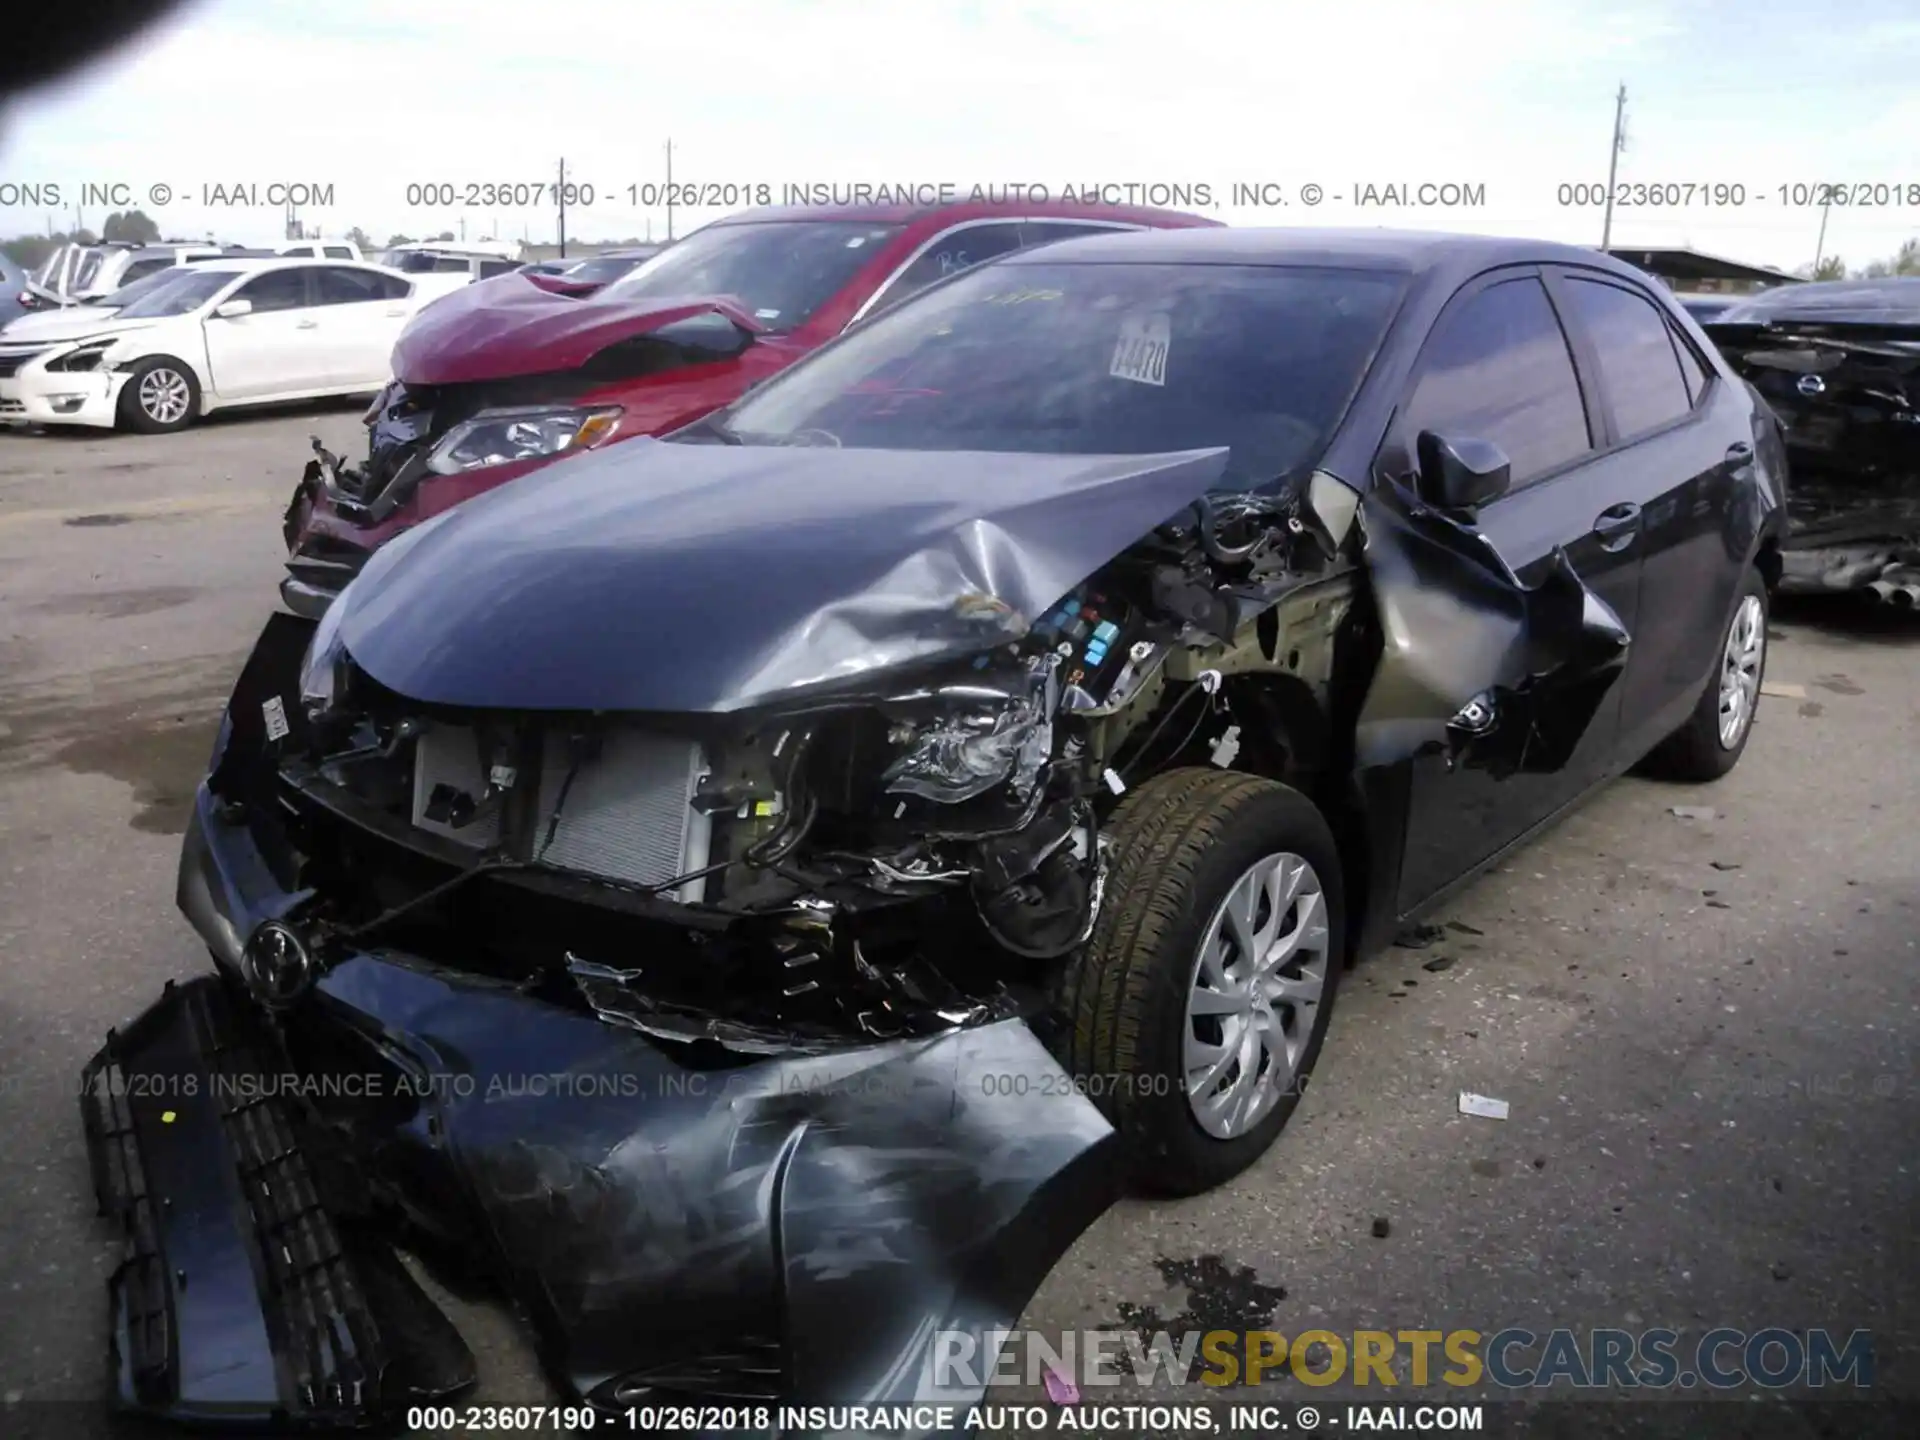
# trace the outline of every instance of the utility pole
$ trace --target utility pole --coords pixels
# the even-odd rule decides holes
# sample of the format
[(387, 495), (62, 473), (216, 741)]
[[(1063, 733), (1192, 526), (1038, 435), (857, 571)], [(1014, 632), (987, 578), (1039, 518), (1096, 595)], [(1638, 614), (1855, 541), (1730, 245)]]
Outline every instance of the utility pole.
[(1603, 251), (1607, 249), (1610, 239), (1618, 156), (1625, 147), (1624, 120), (1626, 97), (1626, 88), (1623, 81), (1619, 87), (1616, 100), (1616, 112), (1611, 147), (1601, 247)]
[(567, 189), (565, 160), (561, 158), (559, 165), (559, 183), (558, 188), (559, 210), (559, 258), (566, 258), (566, 211)]
[(673, 143), (670, 138), (666, 142), (666, 198), (667, 220), (667, 239), (670, 244), (674, 236), (673, 224), (674, 200), (672, 173), (672, 159)]
[(1824, 242), (1832, 196), (1832, 186), (1827, 186), (1826, 197), (1823, 202), (1812, 277), (1817, 280), (1819, 276), (1819, 269), (1824, 256)]

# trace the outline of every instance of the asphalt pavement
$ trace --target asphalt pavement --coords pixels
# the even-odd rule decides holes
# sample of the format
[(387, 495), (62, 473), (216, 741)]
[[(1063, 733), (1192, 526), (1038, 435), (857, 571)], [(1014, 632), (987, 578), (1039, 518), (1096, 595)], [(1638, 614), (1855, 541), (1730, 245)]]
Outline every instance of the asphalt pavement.
[[(1844, 604), (1801, 604), (1777, 614), (1758, 726), (1739, 770), (1715, 787), (1620, 781), (1452, 904), (1419, 941), (1366, 959), (1346, 977), (1323, 1062), (1285, 1139), (1253, 1171), (1213, 1194), (1180, 1203), (1126, 1201), (1095, 1224), (1042, 1285), (1023, 1322), (1034, 1329), (1355, 1331), (1591, 1327), (1871, 1332), (1877, 1392), (1920, 1401), (1920, 1038), (1919, 622)], [(172, 901), (179, 834), (230, 684), (273, 603), (283, 550), (277, 526), (313, 433), (338, 450), (357, 448), (357, 405), (221, 419), (179, 436), (0, 434), (0, 1434), (32, 1418), (89, 1416), (105, 1390), (105, 1286), (116, 1238), (93, 1214), (75, 1098), (76, 1074), (108, 1028), (139, 1012), (166, 978), (202, 970), (205, 956)], [(504, 1309), (442, 1294), (483, 1364), (483, 1400), (530, 1400), (547, 1394), (518, 1326)], [(1396, 1398), (1292, 1379), (1264, 1388), (1269, 1398)], [(1460, 1114), (1462, 1090), (1506, 1101), (1504, 1121)]]

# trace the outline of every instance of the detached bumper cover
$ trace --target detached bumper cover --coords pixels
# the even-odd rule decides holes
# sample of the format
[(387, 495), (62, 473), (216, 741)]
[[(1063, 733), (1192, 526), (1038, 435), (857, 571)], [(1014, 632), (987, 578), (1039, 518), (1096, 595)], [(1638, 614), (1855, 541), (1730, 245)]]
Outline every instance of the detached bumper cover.
[[(178, 1419), (367, 1423), (467, 1379), (471, 1364), (456, 1340), (396, 1356), (394, 1312), (414, 1315), (404, 1333), (436, 1335), (447, 1323), (415, 1289), (394, 1298), (387, 1238), (423, 1237), (425, 1252), (460, 1254), (530, 1317), (551, 1379), (564, 1393), (609, 1408), (699, 1400), (810, 1404), (972, 1403), (982, 1392), (939, 1373), (942, 1332), (970, 1337), (985, 1356), (1071, 1242), (1118, 1196), (1114, 1132), (1019, 1019), (913, 1040), (698, 1069), (687, 1052), (512, 986), (384, 951), (338, 956), (296, 1008), (268, 1024), (239, 993), (237, 972), (172, 988), (89, 1066), (86, 1116), (103, 1202), (133, 1237), (113, 1289), (122, 1404)], [(242, 936), (291, 904), (249, 831), (202, 788), (183, 854), (180, 900), (227, 972)], [(227, 1072), (269, 1076), (258, 1100)]]
[(460, 1337), (387, 1251), (345, 1238), (322, 1204), (317, 1179), (290, 1111), (275, 1098), (267, 1052), (214, 976), (168, 990), (133, 1026), (112, 1035), (83, 1073), (82, 1109), (97, 1201), (126, 1231), (126, 1254), (110, 1281), (113, 1367), (118, 1402), (125, 1408), (201, 1424), (280, 1423), (329, 1429), (359, 1425), (393, 1407), (447, 1395), (473, 1383), (473, 1361)]

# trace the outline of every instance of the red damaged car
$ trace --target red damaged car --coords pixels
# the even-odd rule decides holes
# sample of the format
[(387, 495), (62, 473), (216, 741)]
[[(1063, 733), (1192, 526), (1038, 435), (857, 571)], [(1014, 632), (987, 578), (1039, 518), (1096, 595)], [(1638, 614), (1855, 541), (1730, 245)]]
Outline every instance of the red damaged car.
[(1220, 222), (1184, 213), (1134, 207), (1024, 201), (911, 206), (773, 208), (748, 211), (707, 225), (588, 297), (567, 296), (520, 272), (475, 283), (432, 303), (412, 320), (393, 349), (393, 380), (368, 410), (369, 454), (354, 466), (316, 446), (284, 519), (289, 558), (281, 595), (296, 613), (317, 617), (376, 547), (414, 524), (561, 456), (679, 428), (728, 403), (874, 311), (897, 303), (948, 274), (1005, 253), (1095, 231), (1216, 225)]

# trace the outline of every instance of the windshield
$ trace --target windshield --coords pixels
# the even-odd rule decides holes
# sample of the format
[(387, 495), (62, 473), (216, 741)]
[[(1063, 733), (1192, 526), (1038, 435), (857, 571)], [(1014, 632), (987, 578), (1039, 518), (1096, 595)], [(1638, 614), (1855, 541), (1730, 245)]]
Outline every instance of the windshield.
[(160, 318), (184, 315), (198, 308), (234, 279), (235, 272), (229, 271), (180, 267), (174, 272), (166, 272), (154, 278), (154, 289), (144, 291), (120, 311), (117, 318)]
[(641, 262), (640, 257), (601, 257), (589, 259), (567, 268), (562, 272), (569, 281), (597, 284), (606, 284), (635, 269)]
[(95, 250), (85, 255), (81, 261), (78, 270), (71, 283), (70, 288), (75, 291), (84, 289), (93, 282), (100, 272), (106, 252)]
[(766, 384), (723, 417), (725, 429), (744, 443), (835, 444), (858, 448), (1146, 454), (1225, 445), (1231, 450), (1225, 483), (1257, 484), (1293, 473), (1317, 458), (1369, 361), (1403, 288), (1399, 277), (1370, 272), (1270, 267), (1055, 263), (983, 266), (872, 320)]
[(600, 294), (629, 299), (731, 296), (770, 330), (789, 330), (799, 325), (842, 288), (901, 227), (864, 222), (826, 221), (782, 221), (713, 225), (699, 230), (605, 288)]

